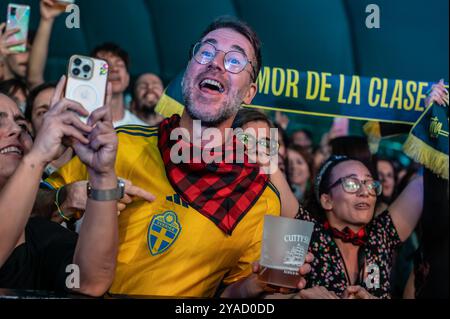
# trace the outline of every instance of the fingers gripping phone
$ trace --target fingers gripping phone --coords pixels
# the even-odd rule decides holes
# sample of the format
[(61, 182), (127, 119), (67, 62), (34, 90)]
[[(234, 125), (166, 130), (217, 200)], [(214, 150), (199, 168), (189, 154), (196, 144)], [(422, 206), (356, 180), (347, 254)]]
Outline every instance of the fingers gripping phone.
[[(105, 102), (107, 84), (108, 74), (108, 65), (106, 61), (89, 57), (78, 55), (73, 55), (69, 61), (67, 75), (67, 82), (65, 90), (65, 98), (78, 102), (91, 113), (98, 108), (102, 107)], [(86, 118), (81, 119), (86, 123)]]
[(30, 6), (25, 5), (13, 4), (9, 4), (7, 11), (7, 25), (6, 30), (16, 29), (17, 27), (21, 31), (12, 35), (8, 38), (7, 43), (19, 41), (25, 41), (25, 43), (11, 47), (10, 50), (16, 52), (25, 52), (27, 47), (26, 43), (28, 35), (29, 24), (30, 14)]

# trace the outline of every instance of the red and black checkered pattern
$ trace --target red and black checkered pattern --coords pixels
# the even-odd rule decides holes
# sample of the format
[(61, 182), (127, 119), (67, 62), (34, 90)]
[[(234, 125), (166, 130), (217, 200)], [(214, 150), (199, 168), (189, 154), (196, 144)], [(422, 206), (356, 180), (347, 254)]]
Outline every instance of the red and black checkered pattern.
[[(181, 137), (177, 140), (171, 140), (170, 135), (173, 129), (179, 127), (180, 117), (175, 115), (160, 124), (158, 145), (164, 162), (168, 179), (177, 193), (195, 209), (215, 223), (221, 230), (230, 235), (235, 227), (256, 202), (265, 189), (268, 183), (268, 175), (260, 173), (260, 165), (248, 163), (248, 159), (244, 155), (244, 163), (235, 163), (237, 156), (235, 151), (237, 139), (233, 136), (233, 143), (225, 143), (221, 150), (214, 149), (210, 151), (210, 155), (223, 160), (208, 164), (198, 158), (198, 163), (192, 158), (193, 154), (202, 154), (203, 148), (194, 153), (194, 144), (184, 141)], [(171, 160), (170, 155), (171, 148), (175, 145), (179, 147), (188, 147), (191, 155), (189, 163), (174, 164)]]

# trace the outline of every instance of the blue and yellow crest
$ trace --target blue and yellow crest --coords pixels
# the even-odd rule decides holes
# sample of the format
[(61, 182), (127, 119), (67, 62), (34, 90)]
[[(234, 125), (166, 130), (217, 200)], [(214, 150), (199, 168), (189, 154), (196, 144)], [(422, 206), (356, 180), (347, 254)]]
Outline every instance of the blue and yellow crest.
[(151, 222), (149, 226), (148, 235), (148, 246), (150, 250), (150, 253), (154, 256), (162, 253), (169, 249), (176, 240), (178, 236), (181, 231), (181, 226), (178, 220), (178, 217), (175, 212), (171, 211), (167, 211), (162, 214), (156, 215), (153, 217)]

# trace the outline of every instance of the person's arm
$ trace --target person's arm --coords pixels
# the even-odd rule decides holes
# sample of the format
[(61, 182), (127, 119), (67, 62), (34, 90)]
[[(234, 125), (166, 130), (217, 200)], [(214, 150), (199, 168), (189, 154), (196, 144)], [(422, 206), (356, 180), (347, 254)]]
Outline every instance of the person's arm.
[[(424, 189), (423, 184), (423, 177), (418, 177), (411, 181), (410, 183), (395, 201), (390, 205), (389, 209), (391, 217), (401, 241), (405, 241), (411, 234), (415, 228), (421, 216), (423, 208)], [(441, 105), (448, 104), (449, 96), (448, 90), (447, 90), (442, 79), (438, 83), (433, 85), (431, 91), (426, 100), (426, 106), (430, 105), (435, 102)]]
[[(82, 143), (89, 143), (83, 134), (89, 133), (92, 129), (87, 125), (82, 123), (76, 113), (86, 116), (89, 113), (80, 105), (65, 99), (58, 102), (52, 98), (52, 107), (49, 112), (45, 115), (42, 129), (37, 136), (31, 149), (24, 157), (16, 171), (0, 191), (0, 268), (9, 257), (16, 245), (25, 228), (27, 221), (30, 216), (33, 205), (38, 189), (41, 176), (45, 166), (60, 155), (65, 148), (62, 144), (63, 137), (67, 137), (78, 140)], [(63, 83), (59, 83), (59, 89), (62, 93)]]
[[(97, 201), (88, 197), (84, 217), (73, 259), (74, 264), (78, 265), (80, 270), (80, 288), (74, 291), (93, 296), (101, 296), (109, 289), (114, 277), (118, 246), (117, 200), (105, 201)], [(88, 119), (88, 124), (94, 126), (93, 130), (89, 135), (89, 144), (84, 144), (77, 142), (73, 144), (73, 148), (82, 163), (86, 165), (89, 177), (89, 183), (92, 188), (98, 190), (104, 190), (117, 189), (118, 181), (115, 171), (115, 163), (117, 151), (118, 139), (112, 123), (112, 115), (110, 106), (112, 90), (108, 84), (108, 92), (105, 106), (94, 111)]]
[(44, 164), (32, 153), (25, 156), (17, 168), (15, 172), (5, 185), (0, 192), (0, 269), (14, 249), (24, 230), (30, 214), (39, 185), (41, 176), (44, 169)]
[(56, 17), (62, 13), (62, 11), (53, 7), (56, 1), (54, 0), (41, 0), (40, 5), (40, 9), (41, 17), (30, 54), (29, 65), (27, 79), (31, 89), (45, 82), (44, 77), (45, 66), (47, 60), (49, 43), (54, 21)]
[(293, 193), (288, 183), (281, 170), (277, 169), (272, 175), (271, 173), (270, 179), (272, 183), (278, 190), (280, 194), (281, 206), (281, 216), (291, 218), (295, 218), (299, 208), (299, 203), (297, 199)]
[(424, 194), (423, 181), (423, 177), (421, 176), (411, 181), (405, 189), (392, 204), (388, 208), (393, 223), (397, 231), (399, 237), (402, 242), (408, 239), (408, 238), (414, 230), (421, 216), (423, 208), (423, 200)]

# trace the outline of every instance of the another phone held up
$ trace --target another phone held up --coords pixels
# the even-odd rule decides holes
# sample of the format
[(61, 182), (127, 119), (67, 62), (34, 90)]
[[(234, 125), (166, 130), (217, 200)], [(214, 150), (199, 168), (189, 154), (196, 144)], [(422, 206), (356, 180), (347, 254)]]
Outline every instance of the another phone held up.
[(12, 3), (8, 5), (7, 12), (7, 23), (6, 30), (16, 29), (17, 28), (21, 30), (8, 38), (7, 43), (19, 41), (26, 41), (23, 44), (11, 47), (10, 50), (16, 52), (25, 52), (27, 48), (26, 42), (27, 42), (29, 26), (30, 14), (30, 6), (24, 5), (14, 4)]
[[(68, 68), (66, 89), (65, 90), (65, 98), (78, 102), (91, 113), (96, 109), (101, 107), (105, 104), (108, 74), (108, 65), (106, 61), (89, 57), (79, 55), (75, 55), (70, 58)], [(81, 119), (86, 122), (86, 117)]]

